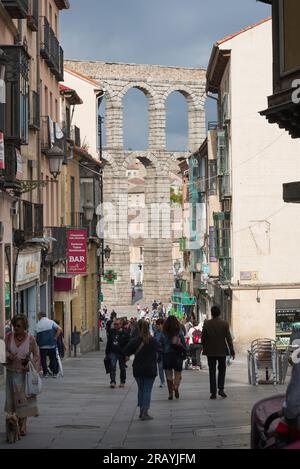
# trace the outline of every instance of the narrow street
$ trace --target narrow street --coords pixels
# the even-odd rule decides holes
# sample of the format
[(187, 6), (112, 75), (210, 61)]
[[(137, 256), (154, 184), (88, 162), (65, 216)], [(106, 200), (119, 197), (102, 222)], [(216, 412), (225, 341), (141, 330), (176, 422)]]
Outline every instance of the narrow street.
[[(151, 410), (154, 420), (143, 422), (138, 420), (138, 410), (136, 406), (137, 390), (129, 362), (127, 383), (125, 389), (109, 389), (109, 378), (105, 373), (103, 363), (105, 345), (101, 344), (102, 351), (63, 361), (65, 378), (43, 380), (43, 393), (39, 397), (40, 418), (28, 420), (28, 435), (14, 445), (8, 445), (5, 441), (5, 421), (2, 417), (0, 424), (0, 449), (117, 449), (124, 448), (139, 449), (175, 449), (250, 448), (250, 418), (252, 405), (262, 398), (285, 391), (285, 386), (268, 385), (255, 387), (247, 385), (247, 371), (245, 358), (238, 357), (232, 366), (228, 369), (226, 390), (228, 395), (227, 399), (209, 400), (208, 370), (196, 371), (184, 371), (179, 401), (168, 401), (166, 388), (160, 390), (158, 378), (155, 382)], [(0, 401), (3, 408), (5, 395), (4, 387), (0, 386)]]

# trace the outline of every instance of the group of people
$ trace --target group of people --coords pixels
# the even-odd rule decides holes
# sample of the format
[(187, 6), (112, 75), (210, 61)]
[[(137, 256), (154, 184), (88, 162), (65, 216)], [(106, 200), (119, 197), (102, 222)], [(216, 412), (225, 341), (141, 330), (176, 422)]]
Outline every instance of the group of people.
[[(58, 361), (56, 353), (56, 348), (62, 357), (65, 351), (62, 330), (59, 325), (59, 321), (53, 321), (47, 318), (45, 313), (42, 312), (38, 314), (38, 319), (34, 336), (28, 333), (28, 321), (25, 315), (19, 314), (12, 318), (11, 323), (6, 325), (6, 335), (5, 339), (6, 349), (6, 400), (4, 409), (7, 415), (16, 415), (18, 419), (18, 423), (21, 436), (25, 436), (27, 431), (27, 417), (36, 417), (39, 415), (36, 396), (26, 396), (26, 374), (29, 370), (29, 360), (39, 374), (41, 369), (44, 377), (49, 377), (49, 368), (53, 377), (57, 377), (58, 373)], [(50, 362), (48, 367), (48, 358)]]
[(165, 318), (169, 316), (171, 312), (172, 305), (171, 303), (166, 307), (162, 302), (158, 302), (154, 299), (152, 306), (152, 311), (150, 312), (149, 308), (145, 305), (142, 309), (139, 303), (137, 304), (136, 309), (140, 319), (144, 318), (145, 319), (150, 319)]
[[(160, 387), (164, 387), (166, 379), (169, 400), (179, 399), (179, 389), (182, 378), (183, 363), (187, 358), (188, 348), (194, 344), (192, 357), (193, 363), (201, 363), (201, 351), (208, 359), (210, 382), (210, 399), (217, 399), (217, 391), (222, 398), (227, 397), (225, 393), (226, 356), (230, 356), (234, 359), (235, 353), (228, 323), (220, 318), (221, 312), (219, 306), (215, 306), (211, 309), (212, 319), (204, 322), (200, 331), (200, 325), (186, 321), (182, 324), (175, 316), (161, 317), (150, 322), (149, 318), (133, 319), (129, 321), (125, 318), (117, 318), (117, 314), (113, 311), (110, 318), (106, 325), (107, 329), (107, 343), (105, 352), (106, 358), (110, 363), (110, 388), (116, 388), (116, 367), (118, 362), (120, 369), (120, 387), (124, 388), (126, 381), (126, 363), (130, 360), (130, 356), (134, 355), (133, 365), (133, 375), (138, 385), (138, 404), (141, 420), (149, 420), (153, 418), (148, 413), (150, 406), (152, 389), (157, 373), (160, 378)], [(194, 337), (198, 337), (199, 342), (193, 343)], [(216, 378), (216, 368), (217, 364), (219, 373)], [(191, 343), (187, 341), (188, 337)]]

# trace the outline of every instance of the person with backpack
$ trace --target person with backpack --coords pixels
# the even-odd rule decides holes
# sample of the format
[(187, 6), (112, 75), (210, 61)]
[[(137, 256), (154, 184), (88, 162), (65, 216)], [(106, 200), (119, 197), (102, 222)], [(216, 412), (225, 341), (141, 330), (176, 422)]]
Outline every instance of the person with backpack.
[(186, 336), (187, 340), (188, 338), (189, 348), (191, 353), (192, 361), (192, 369), (197, 370), (202, 369), (201, 357), (202, 347), (202, 331), (201, 324), (198, 324), (198, 321), (194, 320), (193, 325), (189, 330)]
[(105, 357), (110, 359), (110, 388), (114, 389), (116, 386), (116, 370), (117, 362), (119, 362), (120, 372), (120, 388), (124, 388), (126, 381), (126, 370), (125, 355), (123, 350), (127, 345), (130, 339), (129, 331), (123, 331), (123, 320), (119, 319), (115, 319), (114, 328), (111, 329), (109, 333), (105, 353)]

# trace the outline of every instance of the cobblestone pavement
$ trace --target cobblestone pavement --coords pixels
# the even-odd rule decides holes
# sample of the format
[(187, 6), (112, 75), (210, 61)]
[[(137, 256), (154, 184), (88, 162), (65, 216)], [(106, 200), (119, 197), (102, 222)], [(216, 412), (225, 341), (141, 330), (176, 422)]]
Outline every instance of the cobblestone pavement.
[[(184, 371), (179, 400), (168, 401), (166, 388), (159, 388), (159, 380), (155, 381), (151, 410), (154, 420), (142, 422), (138, 420), (137, 397), (137, 388), (131, 372), (131, 362), (129, 362), (126, 388), (109, 389), (109, 378), (105, 373), (103, 365), (104, 344), (101, 351), (70, 359), (64, 361), (65, 378), (43, 380), (43, 391), (39, 398), (40, 417), (29, 419), (27, 436), (14, 445), (8, 445), (5, 441), (5, 423), (3, 411), (0, 423), (0, 449), (6, 448), (13, 449), (22, 448), (41, 449), (76, 448), (85, 449), (102, 448), (106, 449), (121, 448), (165, 449), (224, 448), (248, 448), (250, 437), (250, 415), (253, 404), (262, 398), (285, 391), (285, 387), (269, 385), (255, 387), (247, 385), (247, 376), (246, 359), (239, 357), (228, 370), (226, 386), (227, 399), (218, 398), (215, 402), (209, 399), (208, 370), (195, 371), (191, 370)], [(0, 400), (2, 409), (4, 404), (4, 386), (0, 390)]]

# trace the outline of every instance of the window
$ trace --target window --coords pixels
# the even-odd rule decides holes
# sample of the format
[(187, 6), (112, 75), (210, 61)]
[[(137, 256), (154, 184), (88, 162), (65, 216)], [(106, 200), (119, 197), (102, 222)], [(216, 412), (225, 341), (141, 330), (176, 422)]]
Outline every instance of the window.
[(215, 226), (210, 226), (209, 229), (209, 261), (212, 262), (217, 262), (217, 245), (216, 230)]
[(52, 28), (53, 13), (52, 12), (52, 6), (53, 5), (49, 4), (49, 22)]
[(217, 241), (216, 243), (217, 247), (217, 255), (219, 259), (219, 278), (222, 283), (230, 281), (231, 277), (231, 242), (230, 219), (230, 212), (221, 212), (219, 213), (214, 213), (215, 230)]
[(71, 221), (71, 226), (74, 226), (75, 224), (75, 178), (71, 176), (70, 179), (70, 203)]
[(56, 13), (55, 16), (55, 21), (54, 28), (56, 36), (58, 36), (58, 17)]
[(6, 85), (5, 122), (4, 134), (7, 139), (14, 140), (16, 144), (21, 145), (28, 144), (29, 128), (29, 57), (23, 46), (14, 45), (10, 46), (0, 46), (8, 58), (8, 62), (6, 65), (6, 73), (5, 77)]
[(283, 45), (281, 52), (281, 71), (284, 73), (289, 73), (300, 68), (300, 51), (299, 47), (295, 47), (296, 44), (299, 44), (300, 38), (299, 20), (300, 12), (300, 4), (299, 0), (280, 0), (279, 5), (280, 11), (279, 11), (281, 35), (281, 41)]
[(209, 172), (208, 176), (209, 180), (208, 179), (209, 190), (209, 194), (210, 196), (215, 195), (217, 195), (217, 161), (215, 160), (210, 160), (208, 163), (208, 172)]
[(50, 114), (52, 120), (53, 118), (53, 94), (54, 93), (50, 92)]
[(44, 102), (45, 116), (48, 116), (49, 114), (49, 109), (48, 92), (48, 88), (49, 87), (45, 86), (44, 91)]
[(55, 99), (55, 118), (56, 122), (60, 122), (59, 113), (58, 105), (58, 101), (59, 100)]

